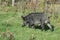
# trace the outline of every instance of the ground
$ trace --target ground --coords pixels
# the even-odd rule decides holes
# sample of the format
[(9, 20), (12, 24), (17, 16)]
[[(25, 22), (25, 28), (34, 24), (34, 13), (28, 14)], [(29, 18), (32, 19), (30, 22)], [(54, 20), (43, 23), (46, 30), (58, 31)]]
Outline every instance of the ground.
[(15, 39), (16, 40), (29, 40), (33, 38), (31, 38), (33, 34), (34, 40), (60, 40), (60, 20), (59, 21), (60, 18), (59, 16), (59, 19), (53, 19), (53, 17), (51, 17), (51, 23), (54, 27), (54, 31), (52, 33), (50, 30), (44, 31), (39, 30), (41, 29), (36, 29), (28, 28), (28, 26), (24, 27), (22, 27), (22, 22), (21, 15), (23, 15), (23, 13), (21, 12), (16, 12), (16, 15), (14, 11), (7, 11), (9, 12), (0, 11), (0, 40), (7, 40), (7, 38), (5, 38), (3, 39), (1, 35), (3, 33), (1, 32), (6, 32), (6, 30), (7, 28), (9, 32), (10, 31), (13, 35)]

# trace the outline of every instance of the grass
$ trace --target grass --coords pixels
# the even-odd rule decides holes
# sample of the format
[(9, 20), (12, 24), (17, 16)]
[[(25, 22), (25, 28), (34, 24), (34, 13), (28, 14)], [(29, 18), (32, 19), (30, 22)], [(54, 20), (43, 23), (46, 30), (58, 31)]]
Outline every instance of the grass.
[[(59, 19), (58, 18), (56, 22), (56, 20), (54, 20), (52, 16), (51, 20), (51, 24), (54, 25), (54, 31), (52, 33), (50, 30), (44, 31), (39, 30), (41, 29), (36, 29), (28, 28), (28, 26), (24, 27), (21, 26), (22, 24), (21, 14), (22, 15), (24, 14), (21, 12), (16, 12), (16, 15), (14, 11), (7, 11), (9, 12), (0, 11), (0, 40), (8, 40), (7, 37), (3, 39), (2, 35), (1, 37), (2, 33), (2, 32), (6, 32), (6, 30), (7, 28), (9, 32), (10, 31), (13, 35), (15, 39), (16, 40), (31, 40), (29, 39), (36, 40), (60, 40), (60, 24), (59, 26), (57, 21), (58, 21), (60, 22), (60, 19), (59, 21), (60, 17)], [(32, 37), (33, 34), (34, 39), (30, 38)]]

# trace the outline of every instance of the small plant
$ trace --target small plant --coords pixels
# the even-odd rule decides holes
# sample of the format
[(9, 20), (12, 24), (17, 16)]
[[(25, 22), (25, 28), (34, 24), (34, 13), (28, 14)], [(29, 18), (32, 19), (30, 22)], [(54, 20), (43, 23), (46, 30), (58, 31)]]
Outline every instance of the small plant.
[(15, 40), (14, 36), (11, 32), (7, 30), (6, 32), (2, 32), (1, 35), (1, 39), (4, 40)]
[(33, 33), (29, 39), (30, 40), (35, 40), (34, 34)]

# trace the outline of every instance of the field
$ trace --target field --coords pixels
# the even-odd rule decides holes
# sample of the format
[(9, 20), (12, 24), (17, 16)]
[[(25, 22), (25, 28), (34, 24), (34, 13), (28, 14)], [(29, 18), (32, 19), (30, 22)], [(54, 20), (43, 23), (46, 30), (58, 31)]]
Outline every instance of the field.
[[(15, 36), (11, 38), (14, 38), (16, 40), (60, 40), (60, 18), (59, 14), (57, 19), (54, 19), (52, 16), (51, 19), (51, 23), (54, 27), (54, 31), (52, 33), (50, 30), (44, 31), (39, 30), (41, 29), (36, 29), (28, 28), (28, 26), (24, 27), (20, 26), (22, 25), (22, 22), (21, 15), (23, 15), (22, 11), (19, 12), (9, 11), (8, 12), (0, 11), (0, 40), (9, 40), (9, 36), (8, 38), (8, 35), (11, 35), (7, 33), (8, 30), (11, 34), (12, 33), (13, 36)], [(3, 33), (8, 34), (7, 37), (6, 35), (5, 37)], [(10, 40), (14, 40), (12, 39), (10, 39)], [(2, 35), (3, 35), (4, 36), (2, 36)]]

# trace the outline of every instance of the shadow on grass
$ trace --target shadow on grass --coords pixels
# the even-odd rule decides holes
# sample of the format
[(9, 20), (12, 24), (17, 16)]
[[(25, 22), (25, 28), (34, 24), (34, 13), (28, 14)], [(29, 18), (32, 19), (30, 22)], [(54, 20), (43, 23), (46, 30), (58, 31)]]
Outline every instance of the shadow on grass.
[[(46, 31), (51, 29), (46, 25), (44, 25), (44, 30)], [(42, 27), (40, 26), (36, 26), (33, 28), (37, 29), (41, 29), (42, 31)], [(51, 25), (53, 30), (54, 32), (54, 27), (55, 26)]]

